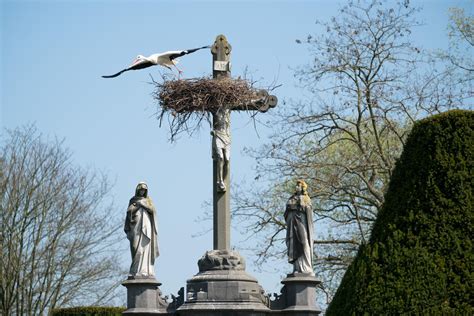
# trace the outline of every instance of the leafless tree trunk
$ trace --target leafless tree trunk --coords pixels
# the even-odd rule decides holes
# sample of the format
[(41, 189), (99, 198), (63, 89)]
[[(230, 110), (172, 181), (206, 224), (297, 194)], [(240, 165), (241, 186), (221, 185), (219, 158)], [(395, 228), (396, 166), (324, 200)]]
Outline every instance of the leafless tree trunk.
[(48, 310), (57, 306), (65, 306), (77, 303), (99, 303), (108, 297), (108, 291), (118, 280), (112, 248), (119, 225), (116, 219), (112, 218), (110, 211), (111, 204), (107, 197), (109, 189), (108, 180), (103, 175), (76, 167), (72, 163), (70, 154), (59, 141), (45, 142), (34, 127), (13, 130), (4, 134), (1, 150), (0, 167), (1, 226), (0, 239), (1, 250), (0, 310), (3, 315), (39, 315), (46, 314)]

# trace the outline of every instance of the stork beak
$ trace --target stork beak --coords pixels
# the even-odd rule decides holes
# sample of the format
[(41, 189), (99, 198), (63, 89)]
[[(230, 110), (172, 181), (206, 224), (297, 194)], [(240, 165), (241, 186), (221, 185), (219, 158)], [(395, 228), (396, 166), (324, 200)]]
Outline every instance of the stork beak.
[(136, 58), (132, 63), (130, 66), (130, 67), (135, 65), (143, 61), (141, 60), (143, 59)]

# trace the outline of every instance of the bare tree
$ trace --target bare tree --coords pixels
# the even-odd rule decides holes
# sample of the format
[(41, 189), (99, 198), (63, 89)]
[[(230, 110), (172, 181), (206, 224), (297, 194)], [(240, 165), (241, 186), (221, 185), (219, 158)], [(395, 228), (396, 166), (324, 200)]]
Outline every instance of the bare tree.
[(113, 247), (115, 232), (120, 230), (114, 223), (119, 223), (111, 215), (108, 179), (103, 175), (76, 167), (71, 160), (71, 154), (65, 149), (60, 141), (45, 142), (34, 126), (6, 132), (3, 136), (0, 160), (0, 199), (1, 222), (0, 243), (2, 251), (0, 269), (0, 310), (2, 315), (45, 315), (51, 308), (82, 303), (98, 304), (109, 298), (118, 279), (119, 270), (114, 263)]
[(306, 43), (310, 49), (312, 62), (298, 71), (296, 76), (311, 93), (312, 99), (284, 105), (271, 124), (276, 127), (270, 142), (259, 149), (249, 149), (248, 153), (257, 160), (257, 181), (268, 186), (262, 189), (242, 190), (237, 196), (233, 215), (248, 224), (244, 228), (253, 235), (258, 234), (261, 238), (256, 248), (259, 264), (276, 257), (285, 258), (283, 213), (285, 200), (289, 195), (295, 179), (301, 178), (308, 182), (315, 213), (317, 238), (314, 242), (316, 259), (315, 271), (323, 278), (323, 285), (329, 302), (343, 274), (360, 246), (369, 238), (371, 226), (384, 199), (384, 193), (395, 163), (401, 151), (407, 133), (415, 120), (430, 114), (461, 106), (469, 96), (471, 81), (461, 84), (453, 79), (452, 68), (440, 67), (439, 61), (424, 52), (410, 41), (411, 29), (419, 24), (414, 18), (417, 10), (404, 3), (393, 4), (376, 1), (353, 1), (341, 8), (338, 16), (325, 23), (318, 22), (322, 35), (307, 37)]
[(474, 69), (473, 51), (474, 45), (474, 17), (467, 15), (463, 8), (450, 8), (450, 23), (448, 26), (450, 41), (449, 50), (442, 55), (449, 60), (453, 65), (466, 71), (466, 75), (471, 77), (470, 80), (472, 80)]

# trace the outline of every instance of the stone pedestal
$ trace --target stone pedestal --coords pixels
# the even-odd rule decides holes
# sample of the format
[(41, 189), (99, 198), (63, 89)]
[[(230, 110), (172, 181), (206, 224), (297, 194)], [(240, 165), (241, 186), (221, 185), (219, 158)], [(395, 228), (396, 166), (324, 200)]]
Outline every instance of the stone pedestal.
[(280, 282), (285, 285), (282, 290), (282, 296), (284, 296), (284, 305), (282, 311), (284, 315), (301, 316), (307, 316), (318, 315), (322, 312), (316, 302), (316, 286), (322, 282), (313, 275), (315, 274), (295, 273), (289, 275), (283, 280)]
[(256, 279), (246, 273), (244, 260), (237, 252), (224, 250), (214, 250), (206, 253), (198, 262), (200, 272), (187, 281), (186, 301), (177, 311), (180, 316), (200, 315), (213, 316), (264, 316), (270, 311), (267, 306), (268, 302), (268, 298), (264, 295), (263, 290)]
[(162, 284), (154, 278), (130, 278), (121, 283), (127, 288), (127, 310), (123, 312), (123, 315), (132, 315), (136, 316), (147, 315), (169, 315), (166, 309), (167, 308), (167, 304), (161, 296), (161, 292), (159, 286)]

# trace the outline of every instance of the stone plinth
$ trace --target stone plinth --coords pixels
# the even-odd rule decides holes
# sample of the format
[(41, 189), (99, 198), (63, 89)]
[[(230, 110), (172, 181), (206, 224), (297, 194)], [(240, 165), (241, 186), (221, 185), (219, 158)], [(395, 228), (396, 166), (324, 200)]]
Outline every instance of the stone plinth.
[(127, 310), (123, 312), (123, 315), (132, 315), (136, 316), (147, 315), (169, 315), (166, 310), (166, 302), (161, 297), (161, 292), (159, 286), (162, 284), (154, 278), (130, 278), (121, 283), (127, 288)]
[(177, 311), (180, 316), (198, 315), (215, 316), (260, 316), (267, 315), (270, 311), (267, 306), (268, 300), (257, 280), (245, 272), (245, 262), (235, 251), (216, 250), (211, 252), (207, 252), (199, 262), (200, 272), (187, 281), (186, 301)]
[(322, 282), (313, 275), (315, 274), (295, 273), (289, 275), (283, 280), (280, 282), (285, 285), (282, 290), (282, 295), (284, 298), (284, 308), (282, 309), (283, 315), (301, 316), (305, 315), (306, 316), (318, 315), (322, 312), (316, 302), (316, 286)]

